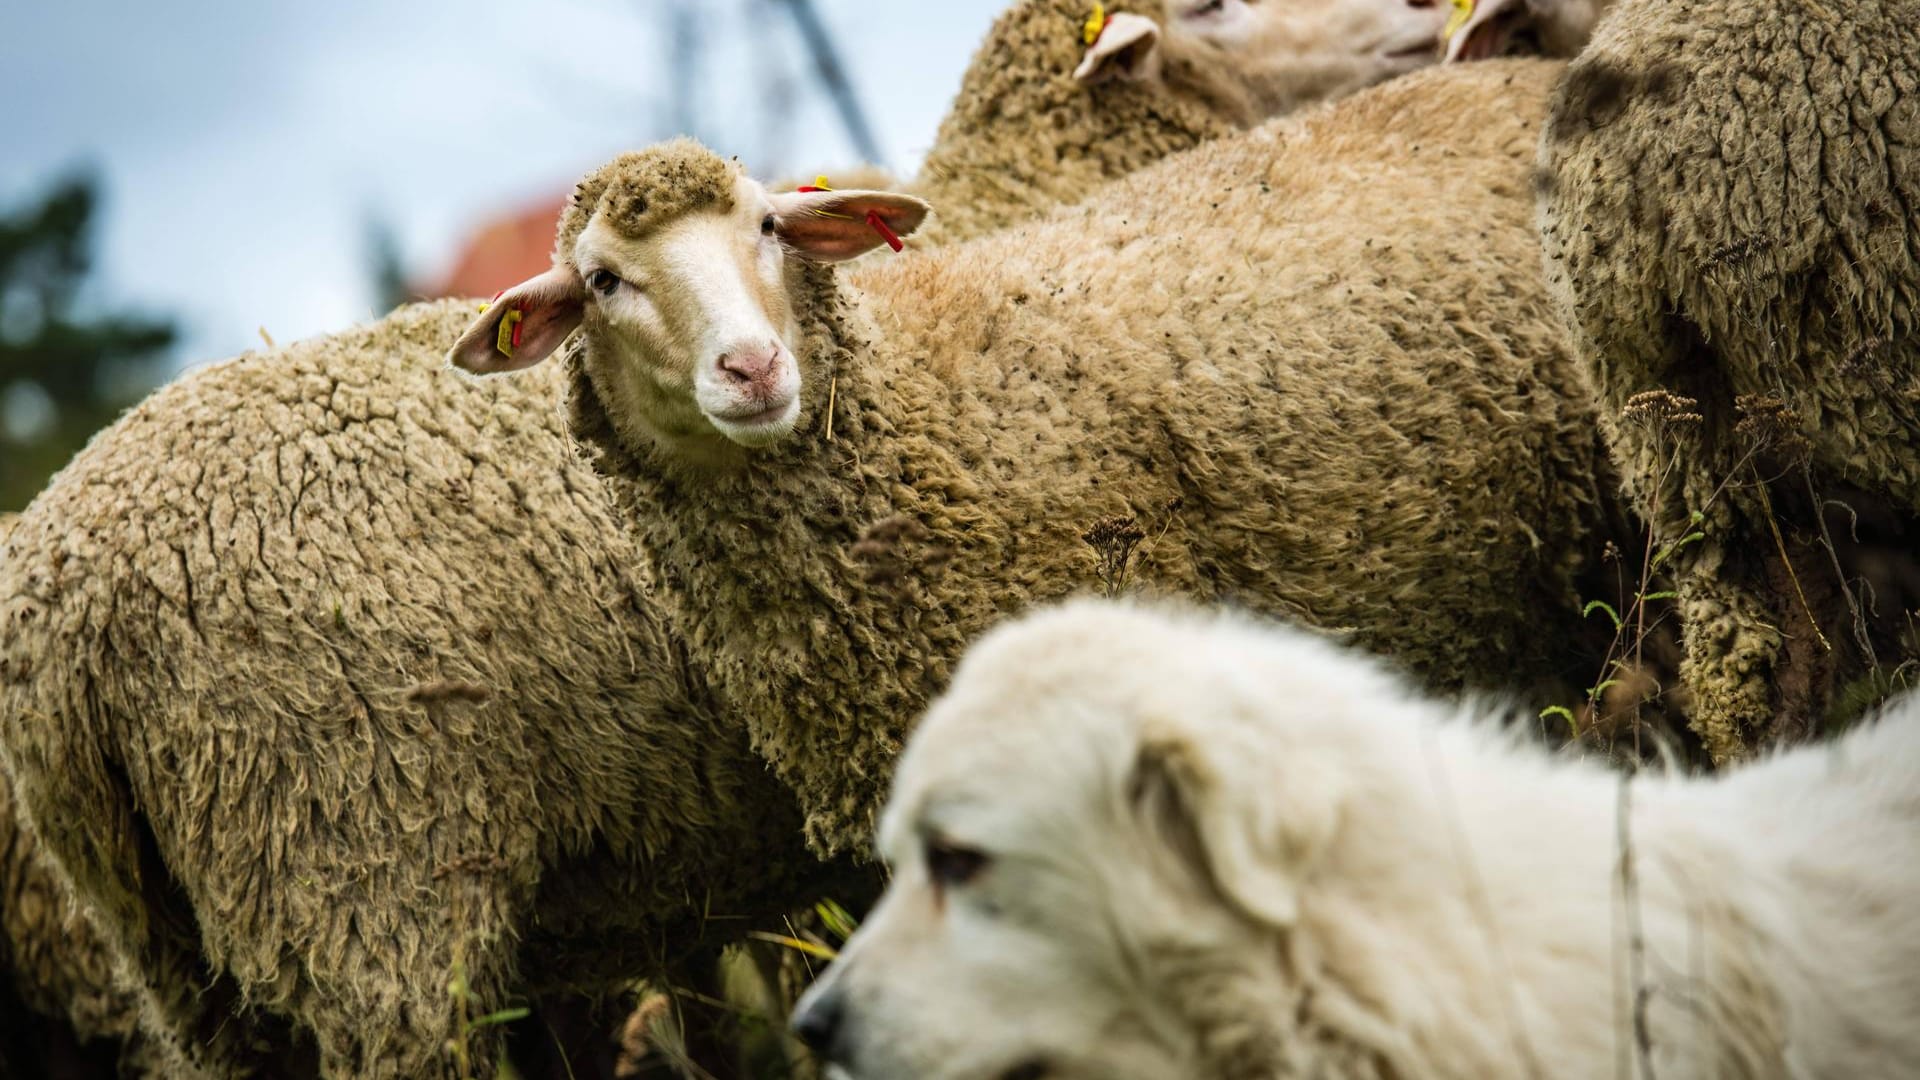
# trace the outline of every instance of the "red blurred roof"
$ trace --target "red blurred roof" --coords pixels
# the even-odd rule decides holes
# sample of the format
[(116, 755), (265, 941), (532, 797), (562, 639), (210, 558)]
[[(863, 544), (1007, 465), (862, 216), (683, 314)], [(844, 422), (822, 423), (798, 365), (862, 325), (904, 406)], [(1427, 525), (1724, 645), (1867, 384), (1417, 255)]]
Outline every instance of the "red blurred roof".
[(482, 224), (462, 248), (445, 278), (438, 282), (420, 285), (418, 292), (424, 297), (487, 297), (549, 269), (557, 222), (566, 201), (565, 193), (542, 200)]

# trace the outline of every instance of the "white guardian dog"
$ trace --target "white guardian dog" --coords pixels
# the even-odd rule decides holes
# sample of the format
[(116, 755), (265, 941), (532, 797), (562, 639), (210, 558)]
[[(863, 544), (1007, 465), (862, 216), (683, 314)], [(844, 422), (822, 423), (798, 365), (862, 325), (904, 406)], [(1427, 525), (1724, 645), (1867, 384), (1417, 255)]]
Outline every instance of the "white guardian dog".
[(1715, 779), (1624, 775), (1528, 746), (1494, 717), (1431, 701), (1376, 663), (1304, 633), (1232, 618), (1081, 601), (1003, 626), (972, 649), (902, 756), (879, 840), (894, 873), (886, 895), (795, 1014), (795, 1029), (850, 1080), (1116, 1080), (1617, 1078), (1908, 1078), (1920, 1076), (1920, 707), (1912, 701), (1828, 746), (1795, 750)]

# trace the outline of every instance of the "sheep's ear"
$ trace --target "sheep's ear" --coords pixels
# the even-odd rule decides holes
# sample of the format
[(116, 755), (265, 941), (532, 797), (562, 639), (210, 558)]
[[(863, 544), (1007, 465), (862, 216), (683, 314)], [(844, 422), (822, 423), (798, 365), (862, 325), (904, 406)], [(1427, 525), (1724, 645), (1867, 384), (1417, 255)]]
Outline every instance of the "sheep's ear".
[[(1491, 58), (1503, 52), (1520, 22), (1525, 18), (1525, 8), (1516, 0), (1479, 0), (1465, 9), (1468, 13), (1463, 22), (1458, 15), (1448, 25), (1448, 33), (1444, 43), (1444, 64)], [(1456, 2), (1456, 11), (1461, 9)]]
[(1095, 42), (1088, 48), (1082, 61), (1073, 73), (1074, 78), (1083, 84), (1094, 84), (1113, 79), (1128, 81), (1146, 81), (1158, 76), (1160, 65), (1159, 42), (1161, 30), (1156, 22), (1144, 16), (1128, 13), (1120, 13), (1110, 16)]
[(782, 193), (770, 197), (775, 209), (776, 232), (783, 243), (804, 258), (820, 262), (838, 262), (858, 257), (883, 244), (893, 244), (920, 228), (931, 208), (924, 200), (898, 193), (872, 190), (833, 190)]
[(1143, 733), (1126, 792), (1148, 835), (1248, 919), (1283, 930), (1298, 921), (1301, 883), (1314, 860), (1330, 841), (1339, 817), (1334, 786), (1328, 775), (1298, 776), (1304, 770), (1284, 768), (1270, 742), (1256, 733), (1207, 726), (1203, 734), (1160, 723)]
[(582, 320), (585, 298), (584, 287), (577, 272), (570, 265), (557, 267), (505, 291), (487, 306), (453, 346), (448, 359), (453, 366), (474, 374), (493, 374), (523, 369), (534, 365), (551, 355)]

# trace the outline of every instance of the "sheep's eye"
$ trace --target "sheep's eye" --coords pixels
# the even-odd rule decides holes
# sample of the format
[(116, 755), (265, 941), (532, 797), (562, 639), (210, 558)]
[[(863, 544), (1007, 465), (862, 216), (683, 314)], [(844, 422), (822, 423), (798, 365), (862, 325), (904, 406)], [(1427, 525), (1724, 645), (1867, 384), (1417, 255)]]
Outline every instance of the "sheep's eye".
[(963, 885), (978, 876), (988, 863), (988, 857), (982, 852), (933, 839), (927, 843), (926, 858), (930, 876), (937, 885), (948, 887)]
[(596, 269), (587, 276), (587, 283), (590, 288), (602, 295), (610, 295), (616, 290), (620, 283), (620, 279), (612, 273), (604, 269)]
[(776, 223), (774, 214), (769, 213), (763, 219), (761, 223), (761, 231), (763, 235), (772, 235), (775, 231)]
[(1209, 1), (1189, 10), (1188, 15), (1192, 17), (1203, 17), (1224, 11), (1225, 0), (1207, 0)]

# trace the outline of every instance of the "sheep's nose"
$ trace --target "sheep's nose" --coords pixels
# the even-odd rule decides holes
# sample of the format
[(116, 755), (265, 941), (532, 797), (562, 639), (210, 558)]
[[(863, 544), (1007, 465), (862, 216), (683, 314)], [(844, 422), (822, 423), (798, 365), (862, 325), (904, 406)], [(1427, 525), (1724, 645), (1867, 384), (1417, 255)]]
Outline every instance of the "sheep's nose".
[(831, 1062), (837, 1060), (844, 1012), (843, 999), (835, 988), (822, 988), (821, 992), (807, 995), (800, 1003), (790, 1020), (790, 1028), (797, 1037), (825, 1061)]
[(736, 382), (744, 384), (767, 380), (774, 370), (778, 357), (777, 345), (768, 344), (733, 349), (721, 355), (718, 362), (719, 369)]

